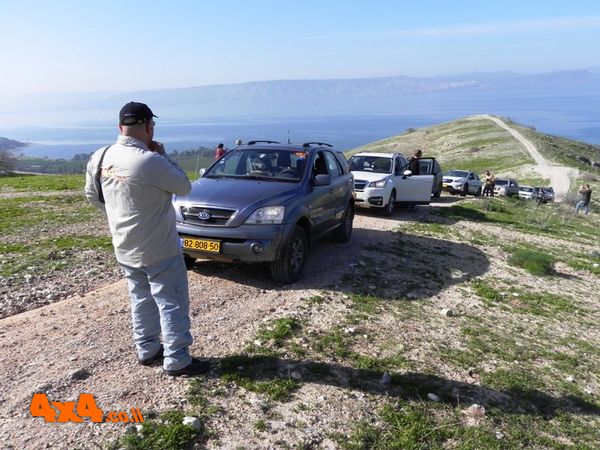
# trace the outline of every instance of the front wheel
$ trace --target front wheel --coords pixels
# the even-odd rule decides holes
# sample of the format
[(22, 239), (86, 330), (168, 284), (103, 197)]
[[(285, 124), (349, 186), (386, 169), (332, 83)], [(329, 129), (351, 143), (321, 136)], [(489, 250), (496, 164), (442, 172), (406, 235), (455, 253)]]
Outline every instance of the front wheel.
[(271, 262), (270, 268), (273, 279), (279, 282), (286, 283), (292, 283), (298, 280), (305, 266), (308, 254), (308, 248), (306, 234), (302, 227), (296, 226), (285, 245), (280, 259)]
[(392, 191), (389, 198), (388, 203), (385, 208), (383, 208), (382, 212), (384, 216), (388, 217), (392, 215), (394, 211), (395, 207), (396, 198), (395, 195), (395, 191)]
[(460, 195), (464, 197), (468, 194), (469, 187), (468, 184), (465, 184), (463, 187), (461, 192)]
[(332, 238), (337, 242), (344, 243), (349, 241), (352, 233), (353, 226), (354, 210), (353, 205), (349, 203), (345, 211), (341, 222), (339, 226), (333, 230)]

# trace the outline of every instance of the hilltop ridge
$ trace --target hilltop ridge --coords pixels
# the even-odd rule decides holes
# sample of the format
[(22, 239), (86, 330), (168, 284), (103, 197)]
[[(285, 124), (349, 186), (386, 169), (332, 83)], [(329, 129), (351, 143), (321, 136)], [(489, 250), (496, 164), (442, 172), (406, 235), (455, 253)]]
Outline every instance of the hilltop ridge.
[[(509, 119), (490, 115), (483, 114), (463, 117), (457, 120), (419, 129), (408, 129), (403, 133), (359, 147), (348, 152), (349, 155), (363, 151), (390, 152), (399, 152), (409, 156), (417, 148), (423, 149), (426, 156), (437, 157), (444, 169), (459, 168), (468, 169), (480, 173), (489, 169), (497, 175), (516, 177), (531, 184), (550, 184), (550, 177), (541, 173), (538, 166), (553, 167), (565, 167), (563, 172), (567, 173), (572, 182), (578, 181), (580, 177), (596, 177), (600, 175), (599, 170), (577, 158), (582, 157), (592, 161), (600, 161), (600, 147), (568, 139), (556, 137), (538, 132), (532, 128), (517, 124)], [(534, 157), (525, 145), (507, 129), (512, 130), (531, 144), (535, 151)]]

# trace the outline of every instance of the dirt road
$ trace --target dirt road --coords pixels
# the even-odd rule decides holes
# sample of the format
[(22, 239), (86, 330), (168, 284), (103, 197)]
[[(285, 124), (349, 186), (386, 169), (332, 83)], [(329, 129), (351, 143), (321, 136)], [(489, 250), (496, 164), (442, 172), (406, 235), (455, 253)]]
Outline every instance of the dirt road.
[(550, 185), (554, 188), (557, 200), (564, 199), (570, 188), (571, 180), (577, 176), (577, 169), (569, 167), (551, 164), (547, 161), (534, 145), (520, 133), (509, 126), (499, 118), (489, 115), (479, 115), (473, 117), (488, 119), (507, 131), (516, 139), (517, 139), (534, 160), (536, 164), (534, 168), (542, 177), (550, 179)]

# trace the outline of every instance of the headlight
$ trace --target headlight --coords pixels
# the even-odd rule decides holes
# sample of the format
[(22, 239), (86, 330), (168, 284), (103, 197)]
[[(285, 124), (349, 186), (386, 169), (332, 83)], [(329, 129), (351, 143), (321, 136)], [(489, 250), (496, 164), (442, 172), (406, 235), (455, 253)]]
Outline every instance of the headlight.
[(280, 224), (283, 222), (285, 207), (281, 206), (269, 206), (267, 207), (259, 208), (251, 214), (245, 222), (247, 224)]
[(372, 182), (369, 183), (368, 187), (379, 188), (383, 188), (387, 182), (389, 180), (383, 179), (385, 180), (381, 180)]

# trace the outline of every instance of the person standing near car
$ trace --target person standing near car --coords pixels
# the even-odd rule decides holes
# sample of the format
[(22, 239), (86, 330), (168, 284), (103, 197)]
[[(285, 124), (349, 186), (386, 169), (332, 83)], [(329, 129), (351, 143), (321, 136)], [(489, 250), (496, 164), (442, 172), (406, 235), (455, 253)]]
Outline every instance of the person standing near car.
[(422, 150), (418, 149), (417, 149), (413, 154), (410, 159), (408, 164), (408, 168), (412, 173), (412, 175), (420, 175), (420, 168), (419, 159), (421, 158), (422, 154)]
[(186, 175), (166, 154), (162, 144), (153, 140), (156, 117), (148, 106), (142, 103), (130, 102), (123, 106), (119, 115), (119, 135), (115, 144), (96, 150), (87, 164), (85, 193), (90, 203), (104, 211), (107, 217), (116, 258), (124, 273), (128, 283), (134, 339), (139, 363), (147, 367), (163, 359), (163, 371), (172, 376), (197, 374), (207, 370), (207, 364), (191, 356), (188, 349), (193, 340), (190, 330), (189, 301), (187, 274), (175, 225), (175, 214), (171, 201), (173, 194), (186, 195), (191, 191), (191, 185)]
[(582, 207), (586, 216), (589, 214), (589, 203), (590, 205), (592, 191), (589, 184), (584, 184), (586, 185), (582, 185), (578, 192), (580, 196), (577, 204), (576, 205), (576, 209), (575, 211), (577, 215)]
[(485, 171), (483, 196), (494, 196), (495, 178), (495, 176), (488, 170)]

